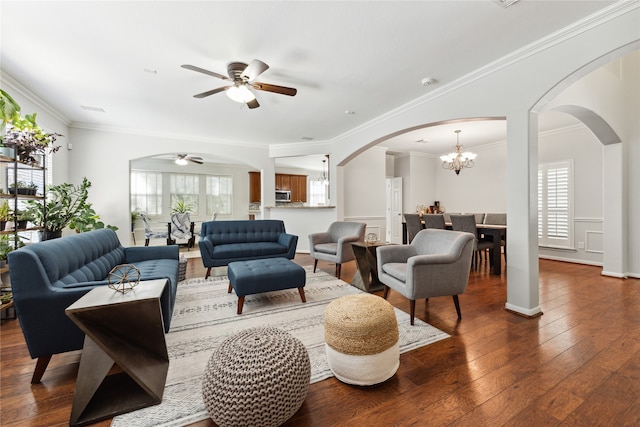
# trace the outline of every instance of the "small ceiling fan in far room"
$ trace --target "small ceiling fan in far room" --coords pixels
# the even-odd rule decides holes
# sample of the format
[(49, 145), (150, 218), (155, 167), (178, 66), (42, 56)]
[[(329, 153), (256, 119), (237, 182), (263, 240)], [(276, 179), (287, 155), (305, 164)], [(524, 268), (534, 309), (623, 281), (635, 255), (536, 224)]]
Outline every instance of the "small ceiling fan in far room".
[(186, 154), (177, 154), (176, 156), (175, 163), (183, 166), (188, 164), (188, 162), (192, 162), (198, 164), (203, 164), (203, 158), (201, 157), (193, 156)]
[(230, 85), (224, 86), (194, 95), (195, 98), (203, 98), (221, 92), (226, 91), (228, 97), (237, 102), (245, 103), (251, 110), (260, 106), (254, 93), (248, 88), (291, 96), (295, 96), (298, 89), (253, 81), (270, 67), (265, 63), (255, 58), (249, 65), (241, 62), (233, 62), (228, 64), (227, 69), (228, 77), (218, 73), (207, 70), (191, 65), (185, 64), (180, 67), (201, 73), (224, 80), (229, 81)]

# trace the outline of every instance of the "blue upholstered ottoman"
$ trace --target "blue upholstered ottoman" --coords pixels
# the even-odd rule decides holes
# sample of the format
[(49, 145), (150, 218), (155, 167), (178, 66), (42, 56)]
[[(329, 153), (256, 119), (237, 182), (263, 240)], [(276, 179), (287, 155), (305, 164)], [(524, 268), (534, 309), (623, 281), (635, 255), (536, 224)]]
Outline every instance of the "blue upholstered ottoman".
[(285, 258), (269, 258), (261, 259), (232, 262), (228, 264), (228, 269), (229, 285), (228, 292), (235, 290), (238, 300), (237, 314), (241, 314), (243, 307), (245, 296), (248, 295), (280, 290), (296, 288), (298, 289), (302, 302), (306, 302), (304, 291), (304, 287), (306, 282), (306, 273), (304, 268)]

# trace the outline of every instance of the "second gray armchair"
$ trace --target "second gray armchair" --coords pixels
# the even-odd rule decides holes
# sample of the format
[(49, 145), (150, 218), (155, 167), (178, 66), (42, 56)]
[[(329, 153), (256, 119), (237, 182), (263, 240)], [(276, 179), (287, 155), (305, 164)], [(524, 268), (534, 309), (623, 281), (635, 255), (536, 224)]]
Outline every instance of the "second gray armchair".
[(318, 261), (321, 260), (336, 263), (336, 277), (340, 279), (341, 271), (341, 264), (354, 259), (354, 255), (351, 244), (353, 242), (360, 241), (364, 241), (366, 223), (336, 221), (331, 224), (326, 232), (314, 233), (309, 235), (309, 248), (311, 257), (315, 259), (314, 266), (314, 273), (315, 273)]
[(414, 325), (415, 309), (415, 303), (418, 299), (442, 296), (452, 296), (459, 319), (461, 316), (458, 295), (465, 292), (468, 283), (469, 273), (474, 246), (474, 236), (469, 233), (435, 229), (427, 229), (419, 232), (410, 245), (394, 245), (377, 247), (378, 278), (385, 285), (384, 296), (386, 298), (391, 288), (410, 300), (410, 324)]

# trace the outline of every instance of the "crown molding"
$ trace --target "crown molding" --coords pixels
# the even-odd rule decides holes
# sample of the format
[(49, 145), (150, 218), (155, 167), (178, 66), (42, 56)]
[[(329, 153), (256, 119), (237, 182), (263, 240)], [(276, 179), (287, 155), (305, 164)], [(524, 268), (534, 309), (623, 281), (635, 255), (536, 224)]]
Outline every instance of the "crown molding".
[(193, 135), (178, 133), (172, 133), (153, 131), (142, 129), (121, 128), (117, 127), (74, 122), (69, 128), (95, 131), (116, 133), (120, 134), (144, 136), (166, 139), (177, 139), (183, 141), (208, 143), (212, 143), (231, 146), (236, 148), (241, 147), (256, 149), (267, 150), (268, 146), (264, 144), (257, 143), (241, 142), (231, 140), (216, 138), (199, 137)]
[(408, 112), (433, 100), (455, 91), (473, 82), (555, 46), (561, 43), (640, 7), (639, 0), (619, 1), (589, 16), (575, 22), (530, 44), (510, 53), (447, 84), (415, 99), (399, 107), (381, 115), (332, 139), (331, 143), (337, 143), (359, 133), (380, 123)]
[(4, 71), (0, 69), (0, 82), (4, 86), (9, 88), (22, 96), (35, 105), (41, 110), (52, 116), (66, 126), (70, 126), (72, 122), (65, 116), (30, 90), (24, 86), (11, 76)]

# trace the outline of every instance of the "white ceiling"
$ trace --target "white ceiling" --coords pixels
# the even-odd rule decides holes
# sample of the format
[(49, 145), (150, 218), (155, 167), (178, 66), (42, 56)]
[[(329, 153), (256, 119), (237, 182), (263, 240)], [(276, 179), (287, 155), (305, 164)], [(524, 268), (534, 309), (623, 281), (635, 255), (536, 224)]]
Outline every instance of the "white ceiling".
[[(188, 138), (237, 141), (254, 144), (307, 143), (305, 137), (324, 142), (445, 85), (520, 48), (610, 5), (613, 1), (552, 1), (522, 0), (505, 9), (495, 0), (459, 1), (264, 1), (256, 2), (234, 1), (99, 1), (0, 1), (1, 23), (0, 65), (3, 74), (32, 91), (62, 114), (70, 124), (168, 134)], [(272, 67), (257, 79), (263, 82), (298, 88), (296, 97), (256, 91), (261, 107), (251, 110), (231, 100), (223, 93), (196, 100), (193, 95), (226, 84), (220, 79), (180, 68), (187, 63), (225, 75), (228, 61), (249, 62), (256, 57)], [(400, 136), (383, 144), (395, 151), (423, 151), (439, 154), (450, 150), (455, 143), (454, 129), (463, 129), (459, 139), (465, 147), (504, 139), (504, 122), (489, 122), (484, 129), (476, 122), (429, 128)], [(438, 81), (427, 87), (420, 83), (427, 76)], [(552, 117), (547, 127), (558, 126)], [(419, 138), (430, 142), (416, 144)]]

